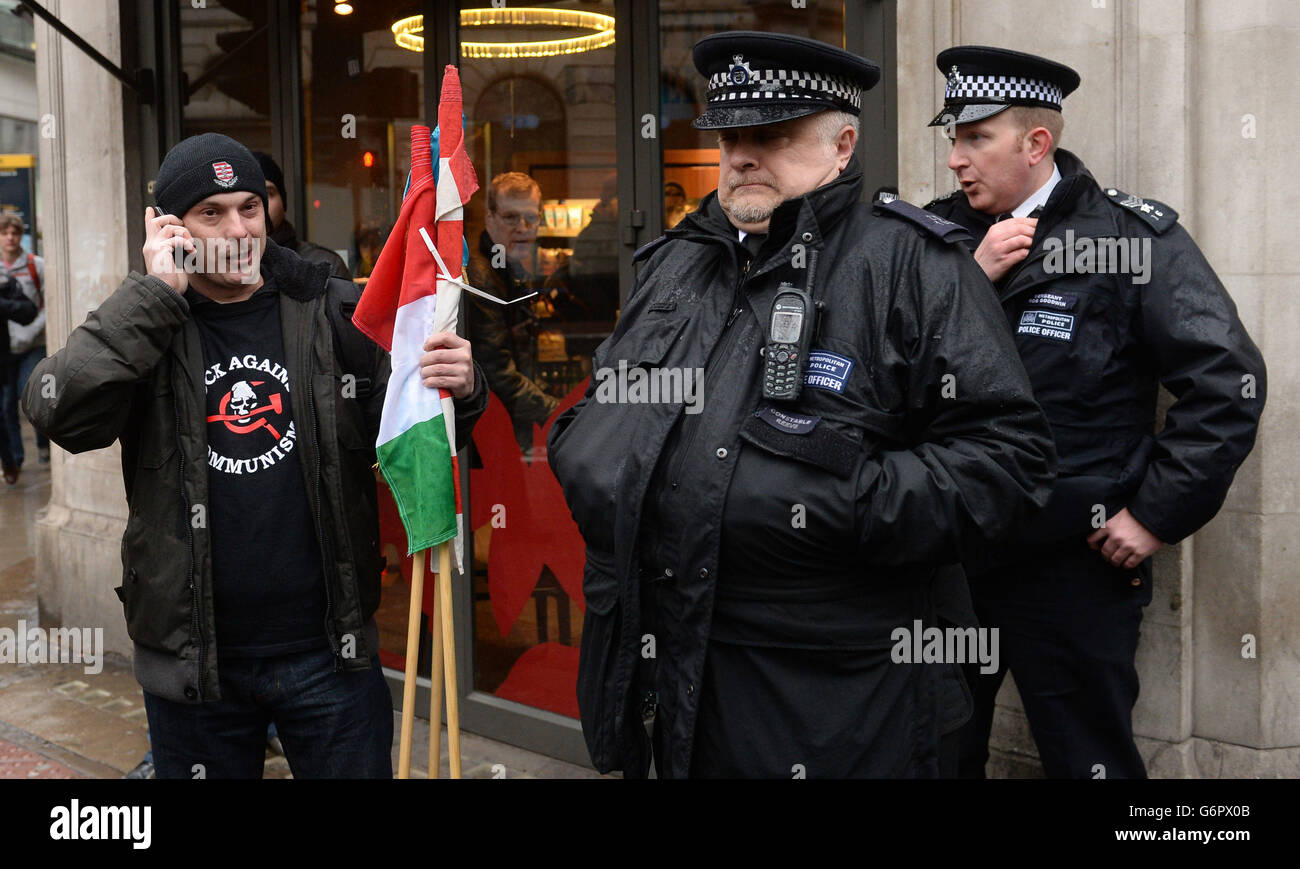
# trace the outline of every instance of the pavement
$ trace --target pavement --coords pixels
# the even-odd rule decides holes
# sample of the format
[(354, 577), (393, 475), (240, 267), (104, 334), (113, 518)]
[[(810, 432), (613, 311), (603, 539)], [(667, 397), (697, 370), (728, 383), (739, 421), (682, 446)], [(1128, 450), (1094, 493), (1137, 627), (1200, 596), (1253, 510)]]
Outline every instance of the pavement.
[[(82, 664), (0, 663), (0, 779), (69, 778), (119, 778), (138, 764), (148, 748), (146, 718), (141, 690), (132, 675), (129, 659), (105, 654), (101, 671), (90, 675)], [(0, 485), (0, 564), (0, 628), (15, 629), (21, 619), (30, 627), (39, 623), (36, 593), (33, 522), (50, 498), (50, 466), (39, 464), (31, 431), (24, 422), (26, 461), (17, 485)], [(464, 778), (600, 778), (596, 771), (461, 731), (462, 771)], [(429, 722), (417, 716), (413, 735), (412, 778), (424, 777), (428, 761)], [(285, 758), (268, 752), (263, 778), (292, 778)], [(448, 777), (448, 757), (444, 727), (440, 776)], [(393, 767), (397, 768), (396, 734), (400, 732), (400, 714), (394, 713)]]

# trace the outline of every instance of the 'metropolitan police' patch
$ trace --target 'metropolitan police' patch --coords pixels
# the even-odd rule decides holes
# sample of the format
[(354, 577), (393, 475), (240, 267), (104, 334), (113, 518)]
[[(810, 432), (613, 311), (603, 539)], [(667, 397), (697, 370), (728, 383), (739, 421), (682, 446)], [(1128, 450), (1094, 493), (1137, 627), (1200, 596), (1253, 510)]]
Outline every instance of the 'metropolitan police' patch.
[(825, 351), (815, 350), (809, 354), (808, 363), (804, 372), (804, 386), (831, 391), (842, 394), (854, 363), (852, 359)]
[(1075, 322), (1075, 317), (1071, 315), (1035, 310), (1028, 310), (1022, 313), (1017, 334), (1035, 335), (1062, 341), (1072, 341)]

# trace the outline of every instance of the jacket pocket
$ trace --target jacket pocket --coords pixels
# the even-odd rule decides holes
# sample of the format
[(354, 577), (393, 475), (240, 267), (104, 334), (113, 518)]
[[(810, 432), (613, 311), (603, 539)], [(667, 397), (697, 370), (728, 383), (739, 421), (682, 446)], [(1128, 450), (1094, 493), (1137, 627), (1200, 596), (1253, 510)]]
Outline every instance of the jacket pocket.
[(119, 596), (123, 601), (128, 633), (134, 642), (178, 655), (191, 643), (191, 627), (193, 612), (193, 594), (188, 583), (189, 543), (145, 521), (135, 512), (129, 517), (123, 539), (123, 586)]
[[(354, 576), (358, 595), (359, 623), (369, 618), (378, 607), (380, 598), (380, 576), (385, 566), (379, 543), (377, 478), (375, 445), (366, 430), (359, 402), (342, 391), (348, 384), (339, 378), (333, 378), (339, 398), (334, 404), (335, 427), (338, 449), (341, 491), (348, 502), (331, 507), (330, 515), (339, 530), (346, 532), (353, 564), (339, 564), (340, 579), (345, 593), (350, 584), (349, 574)], [(344, 618), (346, 598), (337, 602), (341, 629), (355, 629), (356, 625)], [(333, 547), (336, 559), (342, 560), (342, 547)]]
[(687, 321), (679, 316), (671, 318), (660, 315), (643, 317), (640, 322), (633, 326), (600, 357), (607, 366), (621, 361), (626, 361), (630, 365), (651, 365), (661, 363), (681, 333)]
[(593, 371), (593, 391), (549, 444), (548, 459), (581, 534), (590, 545), (602, 551), (614, 551), (613, 530), (625, 467), (639, 458), (638, 451), (655, 442), (655, 432), (666, 433), (682, 407), (669, 403), (632, 403), (616, 387), (618, 378), (638, 368), (652, 368), (666, 360), (685, 325), (685, 320), (657, 318), (637, 324), (607, 352), (598, 353), (600, 367)]
[[(857, 505), (861, 475), (871, 464), (871, 448), (863, 428), (806, 412), (804, 404), (787, 411), (763, 405), (742, 424), (739, 433), (742, 443), (728, 489), (723, 514), (722, 542), (727, 560), (745, 567), (742, 574), (801, 575), (800, 584), (820, 584), (831, 574), (858, 573)], [(817, 568), (810, 572), (809, 552), (818, 552)]]
[(619, 604), (617, 580), (610, 566), (596, 564), (589, 550), (584, 572), (583, 591), (586, 602), (577, 679), (577, 696), (583, 732), (592, 761), (597, 770), (603, 773), (621, 767), (615, 721), (619, 701), (615, 678), (616, 664), (621, 637), (622, 608)]
[(1096, 505), (1107, 505), (1115, 500), (1118, 493), (1117, 481), (1109, 477), (1090, 475), (1057, 477), (1046, 505), (1026, 523), (1010, 542), (1018, 542), (1033, 546), (1048, 545), (1071, 539), (1082, 539), (1097, 529), (1092, 524)]
[[(771, 406), (764, 406), (746, 420), (740, 430), (740, 438), (770, 453), (814, 465), (841, 478), (849, 477), (856, 466), (863, 440), (863, 429), (853, 425), (837, 424), (814, 415), (786, 412)], [(811, 425), (811, 430), (802, 430)]]
[(1117, 476), (1097, 474), (1066, 474), (1057, 478), (1046, 505), (1023, 528), (1020, 539), (1031, 545), (1043, 545), (1085, 538), (1098, 529), (1097, 520), (1107, 520), (1123, 509), (1141, 484), (1156, 440), (1147, 434), (1126, 460), (1125, 465)]

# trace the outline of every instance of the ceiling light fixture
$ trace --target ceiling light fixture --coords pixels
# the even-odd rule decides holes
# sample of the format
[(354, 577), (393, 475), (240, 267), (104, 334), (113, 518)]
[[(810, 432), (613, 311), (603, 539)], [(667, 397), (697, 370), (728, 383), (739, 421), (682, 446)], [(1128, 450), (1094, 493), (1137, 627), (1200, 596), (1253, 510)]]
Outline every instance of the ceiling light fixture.
[[(565, 27), (592, 30), (591, 34), (563, 39), (521, 42), (461, 42), (461, 55), (465, 58), (505, 58), (544, 57), (585, 52), (609, 46), (615, 42), (615, 19), (609, 15), (578, 10), (527, 7), (523, 8), (486, 8), (461, 10), (460, 27)], [(420, 52), (424, 50), (423, 15), (416, 15), (395, 22), (392, 27), (395, 43), (404, 49)]]
[(350, 14), (354, 11), (352, 6), (345, 0), (336, 0), (334, 10), (338, 15), (346, 15)]

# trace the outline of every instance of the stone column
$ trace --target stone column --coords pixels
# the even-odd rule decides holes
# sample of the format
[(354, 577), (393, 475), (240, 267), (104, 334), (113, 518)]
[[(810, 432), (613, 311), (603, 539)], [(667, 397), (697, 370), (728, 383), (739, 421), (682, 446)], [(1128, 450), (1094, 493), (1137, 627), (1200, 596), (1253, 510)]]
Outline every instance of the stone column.
[[(1057, 0), (1028, 6), (1018, 0), (911, 0), (898, 6), (900, 192), (918, 205), (955, 187), (941, 131), (923, 127), (942, 105), (943, 81), (933, 62), (938, 51), (955, 44), (995, 45), (1052, 57), (1079, 70), (1084, 84), (1066, 100), (1063, 146), (1080, 155), (1100, 183), (1171, 204), (1225, 284), (1268, 365), (1269, 401), (1256, 447), (1240, 470), (1221, 513), (1191, 539), (1156, 555), (1154, 600), (1145, 612), (1137, 663), (1142, 685), (1133, 723), (1152, 776), (1300, 776), (1300, 572), (1296, 566), (1300, 527), (1300, 466), (1292, 457), (1300, 445), (1296, 395), (1300, 379), (1300, 251), (1296, 247), (1289, 151), (1300, 130), (1289, 71), (1300, 51), (1300, 7), (1261, 0), (1192, 5), (1176, 0)], [(1008, 681), (994, 723), (992, 774), (1042, 774), (1014, 686)]]
[[(70, 330), (115, 289), (133, 264), (126, 246), (122, 84), (38, 18), (35, 27), (38, 104), (40, 117), (39, 163), (46, 265), (47, 339), (50, 354), (62, 347)], [(73, 456), (53, 447), (51, 500), (36, 522), (36, 553), (41, 623), (103, 628), (107, 651), (131, 653), (121, 606), (112, 589), (121, 583), (120, 540), (127, 514), (117, 445), (109, 449)], [(118, 62), (120, 55), (118, 0), (48, 0), (48, 9), (109, 59)]]

